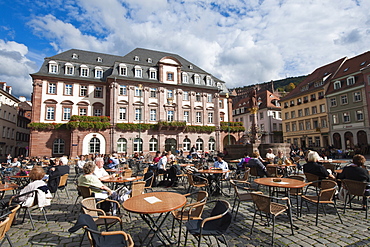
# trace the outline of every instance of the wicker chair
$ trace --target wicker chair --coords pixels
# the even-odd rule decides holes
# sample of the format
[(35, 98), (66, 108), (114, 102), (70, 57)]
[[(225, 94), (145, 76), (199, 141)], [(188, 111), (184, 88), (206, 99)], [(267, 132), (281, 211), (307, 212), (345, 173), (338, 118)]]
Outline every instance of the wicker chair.
[[(308, 202), (316, 204), (316, 226), (318, 225), (319, 207), (320, 203), (322, 205), (331, 204), (333, 205), (336, 212), (341, 222), (342, 223), (343, 223), (341, 218), (338, 212), (335, 202), (333, 199), (336, 190), (335, 187), (337, 186), (336, 182), (335, 182), (331, 180), (321, 180), (313, 183), (320, 183), (320, 190), (318, 191), (318, 195), (312, 196), (314, 195), (302, 195), (302, 204), (304, 200), (306, 203), (307, 208), (309, 209), (307, 202), (308, 204)], [(300, 215), (302, 211), (302, 205), (301, 204)], [(319, 185), (316, 186), (319, 187)]]
[[(209, 183), (207, 179), (203, 177), (195, 175), (191, 173), (187, 173), (188, 181), (189, 185), (187, 193), (191, 192), (193, 189), (194, 188), (203, 188), (208, 192), (209, 187)], [(194, 181), (194, 177), (196, 177), (198, 181)]]
[(344, 208), (343, 214), (344, 213), (345, 213), (347, 203), (349, 203), (350, 207), (351, 208), (352, 208), (352, 204), (351, 203), (355, 196), (363, 197), (364, 199), (366, 210), (365, 216), (367, 219), (368, 209), (368, 196), (364, 196), (367, 184), (367, 182), (355, 181), (356, 180), (343, 179), (342, 182), (343, 182), (343, 186), (347, 189), (348, 192), (345, 197)]
[(316, 175), (308, 173), (304, 173), (304, 174), (306, 178), (306, 182), (307, 180), (308, 184), (306, 188), (305, 194), (306, 194), (309, 187), (314, 187), (315, 190), (317, 194), (320, 187), (319, 177)]
[(327, 169), (331, 170), (332, 172), (333, 174), (336, 168), (336, 165), (332, 163), (323, 163), (323, 166)]
[[(203, 212), (205, 204), (207, 200), (208, 194), (206, 191), (197, 191), (199, 192), (194, 192), (189, 194), (185, 194), (186, 198), (187, 196), (188, 203), (185, 205), (179, 210), (170, 211), (173, 217), (172, 225), (171, 236), (173, 236), (174, 229), (174, 225), (175, 221), (179, 221), (179, 229), (178, 244), (180, 243), (181, 233), (182, 222), (186, 220), (196, 220), (201, 219), (201, 216)], [(196, 195), (196, 199), (192, 197)]]
[(277, 166), (268, 166), (266, 167), (267, 173), (267, 177), (282, 177), (282, 174), (279, 174), (279, 170)]
[(0, 221), (4, 221), (4, 218), (7, 223), (6, 225), (5, 223), (5, 228), (2, 228), (2, 226), (0, 226), (0, 237), (1, 243), (0, 245), (2, 245), (5, 240), (4, 241), (4, 237), (6, 238), (10, 246), (13, 247), (13, 244), (8, 234), (7, 233), (10, 229), (12, 225), (15, 218), (15, 216), (17, 212), (20, 207), (20, 205), (16, 205), (5, 210), (9, 210), (8, 212), (0, 216)]
[(133, 197), (137, 195), (143, 194), (145, 189), (145, 186), (146, 182), (144, 181), (140, 181), (136, 182), (133, 182), (132, 184), (131, 193), (131, 197)]
[[(233, 188), (234, 188), (235, 196), (233, 205), (231, 213), (233, 214), (236, 204), (237, 200), (238, 202), (237, 207), (235, 211), (234, 221), (236, 218), (238, 213), (239, 207), (241, 202), (252, 202), (251, 191), (250, 184), (247, 182), (235, 180), (230, 180), (230, 183)], [(239, 188), (245, 190), (245, 192), (241, 192), (240, 193)], [(257, 193), (261, 193), (262, 195), (262, 192), (255, 192)]]
[(57, 191), (56, 192), (56, 193), (58, 197), (59, 200), (59, 197), (58, 190), (63, 191), (63, 189), (66, 193), (68, 199), (69, 197), (67, 186), (67, 182), (69, 174), (65, 174), (61, 176), (60, 179)]
[[(255, 222), (257, 211), (261, 213), (265, 213), (267, 217), (267, 224), (269, 224), (269, 218), (272, 217), (272, 222), (273, 226), (272, 231), (272, 247), (274, 244), (274, 240), (275, 220), (276, 216), (277, 216), (284, 212), (288, 210), (289, 206), (289, 198), (286, 197), (282, 198), (271, 197), (269, 196), (257, 193), (251, 193), (252, 198), (255, 205), (255, 212), (254, 214), (253, 221), (251, 229), (251, 234), (252, 234)], [(288, 216), (289, 218), (292, 235), (294, 235), (293, 226), (292, 216), (291, 216), (288, 211)], [(280, 203), (272, 202), (272, 200), (280, 200), (278, 199), (287, 201), (287, 205), (282, 204)]]
[(250, 178), (250, 172), (251, 168), (250, 167), (246, 167), (242, 178), (234, 179), (234, 181), (243, 181), (248, 182)]
[[(299, 204), (299, 199), (303, 193), (303, 188), (292, 188), (290, 189), (289, 190), (290, 196), (295, 196), (297, 203), (297, 216), (299, 213), (299, 208), (300, 202)], [(290, 176), (287, 178), (303, 181), (305, 180), (303, 176), (293, 175), (294, 176)]]

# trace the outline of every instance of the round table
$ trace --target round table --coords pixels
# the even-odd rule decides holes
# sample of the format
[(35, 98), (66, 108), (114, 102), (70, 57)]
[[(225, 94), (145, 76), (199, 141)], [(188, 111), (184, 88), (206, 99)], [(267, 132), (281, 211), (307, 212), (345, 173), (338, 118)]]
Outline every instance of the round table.
[(306, 184), (304, 181), (296, 180), (298, 179), (282, 178), (278, 178), (281, 181), (279, 182), (274, 182), (277, 178), (274, 178), (266, 177), (264, 178), (260, 178), (254, 179), (254, 182), (258, 184), (263, 185), (270, 187), (289, 188), (302, 188), (306, 186)]
[(17, 189), (19, 186), (19, 185), (12, 183), (7, 183), (6, 181), (6, 184), (0, 184), (0, 199), (3, 199), (5, 194), (5, 191), (8, 191)]
[[(139, 213), (141, 217), (147, 224), (151, 229), (146, 236), (140, 245), (145, 247), (145, 243), (150, 233), (153, 231), (153, 235), (148, 243), (152, 243), (155, 236), (163, 243), (163, 245), (173, 244), (169, 236), (160, 229), (171, 211), (178, 209), (186, 204), (186, 197), (181, 194), (170, 192), (153, 192), (135, 196), (127, 200), (123, 203), (123, 207), (128, 211), (135, 213)], [(158, 219), (153, 219), (152, 214), (156, 214), (159, 213)]]

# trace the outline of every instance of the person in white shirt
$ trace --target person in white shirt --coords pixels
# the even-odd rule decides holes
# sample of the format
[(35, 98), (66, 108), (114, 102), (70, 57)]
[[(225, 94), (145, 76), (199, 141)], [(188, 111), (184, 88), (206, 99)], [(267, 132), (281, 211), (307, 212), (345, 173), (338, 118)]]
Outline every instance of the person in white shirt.
[(267, 154), (266, 152), (266, 157), (265, 161), (268, 163), (272, 163), (275, 157), (274, 152), (273, 154), (273, 149), (271, 148), (269, 148)]
[(20, 167), (21, 165), (21, 164), (18, 160), (18, 158), (14, 158), (12, 164), (11, 162), (11, 167)]
[(221, 168), (223, 170), (229, 170), (228, 165), (228, 163), (227, 162), (223, 160), (224, 155), (223, 153), (219, 153), (218, 155), (217, 153), (217, 161), (214, 162), (214, 168)]
[(160, 174), (165, 172), (166, 170), (167, 163), (169, 162), (169, 153), (166, 152), (161, 158), (158, 163), (158, 171)]
[(81, 169), (83, 169), (84, 164), (86, 163), (86, 159), (84, 155), (81, 155), (78, 161), (77, 162), (78, 167)]
[(101, 180), (107, 179), (111, 177), (108, 173), (103, 167), (104, 165), (104, 159), (99, 157), (95, 159), (95, 162), (96, 166), (93, 174), (99, 178)]

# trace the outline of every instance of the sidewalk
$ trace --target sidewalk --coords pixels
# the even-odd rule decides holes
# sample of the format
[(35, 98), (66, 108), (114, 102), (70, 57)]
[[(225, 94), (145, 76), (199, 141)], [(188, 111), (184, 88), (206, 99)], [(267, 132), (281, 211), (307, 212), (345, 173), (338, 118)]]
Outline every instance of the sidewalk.
[[(369, 230), (370, 224), (370, 220), (365, 218), (365, 212), (353, 209), (347, 209), (345, 215), (343, 215), (343, 203), (339, 201), (337, 205), (343, 221), (342, 225), (330, 206), (327, 207), (326, 216), (321, 212), (319, 218), (319, 224), (317, 228), (315, 225), (315, 210), (311, 206), (311, 211), (307, 212), (304, 207), (301, 218), (297, 219), (293, 210), (294, 218), (294, 224), (298, 226), (300, 230), (295, 230), (294, 236), (291, 235), (288, 219), (285, 213), (277, 217), (275, 231), (275, 242), (276, 246), (287, 246), (291, 247), (298, 246), (370, 246), (370, 241)], [(79, 213), (74, 204), (77, 194), (73, 181), (75, 174), (71, 174), (68, 186), (70, 196), (69, 200), (64, 192), (60, 193), (60, 199), (55, 199), (52, 204), (47, 210), (48, 224), (43, 221), (42, 214), (37, 210), (33, 211), (36, 229), (32, 230), (31, 224), (27, 216), (24, 224), (19, 224), (21, 221), (21, 217), (17, 217), (18, 224), (13, 225), (9, 232), (10, 238), (15, 246), (78, 246), (82, 236), (83, 231), (81, 230), (73, 234), (68, 233), (68, 229), (74, 225)], [(250, 232), (254, 211), (252, 203), (241, 203), (237, 219), (233, 221), (226, 235), (228, 241), (230, 246), (271, 246), (271, 232), (272, 228), (262, 224), (260, 218), (258, 217), (252, 236)], [(123, 217), (124, 223), (124, 230), (132, 236), (135, 242), (135, 246), (139, 246), (141, 238), (148, 232), (148, 228), (139, 216), (131, 213), (131, 222), (127, 215)], [(167, 190), (182, 193), (186, 192), (182, 185), (178, 187), (168, 188), (154, 188), (155, 191), (162, 191)], [(171, 216), (168, 221), (163, 225), (163, 229), (170, 234), (172, 221)], [(189, 236), (187, 246), (196, 246), (197, 241), (191, 236)], [(208, 245), (203, 241), (202, 246), (212, 246), (217, 244), (211, 237), (212, 243)], [(233, 193), (230, 197), (222, 198), (228, 200), (233, 206)], [(154, 241), (153, 246), (162, 246), (158, 240)], [(90, 246), (86, 239), (83, 246)], [(353, 205), (355, 208), (359, 206), (356, 201)], [(6, 240), (2, 246), (9, 246)], [(229, 193), (228, 188), (224, 188), (224, 192)], [(178, 234), (178, 224), (174, 233)], [(182, 241), (184, 240), (185, 234), (182, 234)], [(295, 209), (295, 201), (293, 198), (293, 205)], [(74, 173), (74, 168), (70, 170)], [(10, 192), (8, 192), (7, 196), (10, 196)], [(184, 242), (180, 244), (183, 246)]]

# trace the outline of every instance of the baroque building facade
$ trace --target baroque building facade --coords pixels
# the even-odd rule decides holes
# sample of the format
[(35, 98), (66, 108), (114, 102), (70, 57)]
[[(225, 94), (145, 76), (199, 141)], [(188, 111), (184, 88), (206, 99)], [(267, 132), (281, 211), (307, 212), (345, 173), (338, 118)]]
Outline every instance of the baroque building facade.
[(178, 55), (138, 48), (123, 56), (118, 56), (74, 49), (46, 58), (39, 71), (31, 75), (33, 79), (31, 138), (31, 156), (55, 156), (68, 155), (74, 157), (81, 154), (103, 153), (117, 153), (151, 152), (169, 150), (173, 151), (181, 149), (186, 152), (194, 145), (198, 151), (211, 151), (222, 150), (227, 133), (220, 128), (220, 123), (231, 120), (231, 100), (227, 98), (228, 92), (224, 82)]

